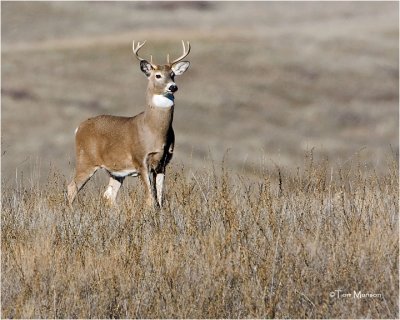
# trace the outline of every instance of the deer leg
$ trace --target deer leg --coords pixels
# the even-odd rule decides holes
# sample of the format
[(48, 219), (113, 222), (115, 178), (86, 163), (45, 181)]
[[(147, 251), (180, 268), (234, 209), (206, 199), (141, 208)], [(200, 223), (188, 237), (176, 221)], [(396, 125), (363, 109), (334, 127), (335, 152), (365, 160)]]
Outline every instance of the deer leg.
[(75, 180), (72, 180), (70, 184), (69, 184), (67, 188), (68, 196), (68, 202), (71, 207), (72, 205), (72, 204), (78, 192), (77, 186), (76, 185)]
[(157, 173), (156, 178), (156, 190), (158, 203), (160, 207), (162, 207), (163, 199), (164, 180), (165, 176), (165, 172), (161, 172), (163, 173)]
[(111, 206), (115, 204), (115, 200), (118, 192), (123, 182), (124, 178), (115, 177), (111, 176), (109, 182), (108, 186), (103, 196), (108, 202)]
[(72, 206), (72, 204), (77, 194), (82, 188), (85, 184), (92, 176), (96, 171), (99, 168), (95, 167), (90, 167), (83, 171), (77, 170), (74, 178), (68, 186), (67, 191), (68, 189), (68, 201), (70, 206)]
[(142, 170), (141, 175), (140, 175), (145, 186), (146, 198), (146, 204), (149, 206), (155, 206), (156, 204), (155, 188), (154, 179), (155, 181), (154, 173), (146, 168), (147, 169)]

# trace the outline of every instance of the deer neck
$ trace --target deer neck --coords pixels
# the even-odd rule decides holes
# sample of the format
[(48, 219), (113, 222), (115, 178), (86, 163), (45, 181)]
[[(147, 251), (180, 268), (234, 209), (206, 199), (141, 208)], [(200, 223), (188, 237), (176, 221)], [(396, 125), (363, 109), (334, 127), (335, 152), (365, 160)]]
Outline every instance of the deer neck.
[(167, 94), (162, 95), (153, 93), (150, 89), (147, 95), (146, 103), (145, 116), (145, 122), (152, 130), (160, 135), (166, 135), (172, 124), (173, 119), (174, 103), (174, 96), (171, 94), (167, 95)]

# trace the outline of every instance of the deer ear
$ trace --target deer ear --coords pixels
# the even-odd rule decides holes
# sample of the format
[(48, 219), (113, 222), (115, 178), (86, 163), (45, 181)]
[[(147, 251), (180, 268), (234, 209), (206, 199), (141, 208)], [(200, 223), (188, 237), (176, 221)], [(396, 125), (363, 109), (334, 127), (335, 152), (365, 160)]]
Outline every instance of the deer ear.
[(151, 72), (153, 69), (151, 64), (145, 60), (141, 60), (143, 61), (140, 61), (140, 68), (143, 73), (148, 77), (150, 76)]
[(183, 62), (178, 62), (174, 64), (173, 64), (171, 68), (175, 75), (180, 75), (184, 73), (188, 68), (190, 64), (190, 62), (186, 61), (181, 61)]

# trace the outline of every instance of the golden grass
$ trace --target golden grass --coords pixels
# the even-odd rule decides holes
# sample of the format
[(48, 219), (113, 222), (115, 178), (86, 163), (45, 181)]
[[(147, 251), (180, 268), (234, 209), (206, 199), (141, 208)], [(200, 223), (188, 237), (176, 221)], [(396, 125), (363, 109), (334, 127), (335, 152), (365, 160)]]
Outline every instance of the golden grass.
[[(187, 173), (183, 168), (172, 167), (167, 180), (166, 207), (160, 211), (144, 209), (142, 188), (124, 188), (119, 196), (119, 207), (111, 210), (99, 198), (105, 186), (89, 182), (72, 210), (65, 203), (65, 178), (56, 173), (49, 174), (46, 185), (40, 185), (33, 180), (10, 188), (3, 184), (2, 205), (2, 318), (9, 318), (303, 318), (398, 318), (398, 166), (395, 160), (387, 165), (387, 173), (378, 176), (355, 161), (340, 169), (333, 169), (328, 161), (314, 162), (311, 152), (306, 158), (305, 164), (295, 172), (279, 169), (268, 171), (261, 168), (259, 181), (252, 181), (217, 165), (214, 169)], [(379, 295), (363, 298), (342, 296), (353, 291)]]

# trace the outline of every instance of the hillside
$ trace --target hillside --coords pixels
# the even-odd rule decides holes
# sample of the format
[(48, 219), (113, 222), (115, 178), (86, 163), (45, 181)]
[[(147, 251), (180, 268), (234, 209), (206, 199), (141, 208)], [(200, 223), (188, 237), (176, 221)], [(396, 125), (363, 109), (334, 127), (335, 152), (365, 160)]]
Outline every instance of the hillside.
[(209, 156), (219, 162), (229, 149), (226, 165), (252, 176), (260, 165), (294, 167), (301, 161), (305, 152), (313, 149), (316, 156), (327, 156), (338, 168), (357, 155), (371, 168), (381, 171), (388, 153), (398, 152), (398, 5), (392, 2), (281, 3), (277, 2), (241, 3), (230, 2), (202, 3), (99, 2), (95, 3), (41, 2), (2, 2), (2, 176), (9, 181), (14, 181), (15, 170), (28, 174), (37, 161), (45, 175), (51, 163), (68, 176), (72, 174), (74, 158), (73, 152), (73, 132), (80, 122), (91, 116), (100, 114), (133, 115), (143, 110), (146, 82), (131, 51), (131, 41), (148, 39), (148, 43), (143, 50), (144, 55), (153, 54), (156, 61), (163, 62), (167, 53), (180, 54), (180, 39), (191, 40), (191, 69), (178, 81), (174, 126), (177, 138), (174, 162), (201, 168)]

